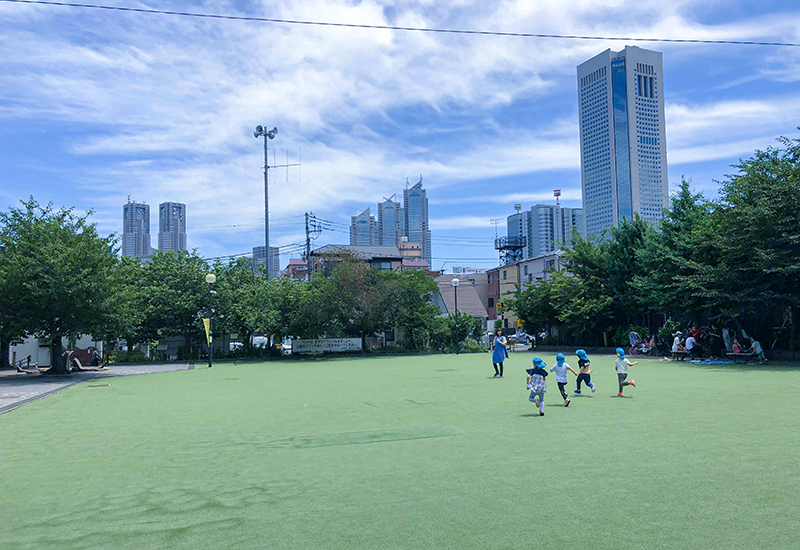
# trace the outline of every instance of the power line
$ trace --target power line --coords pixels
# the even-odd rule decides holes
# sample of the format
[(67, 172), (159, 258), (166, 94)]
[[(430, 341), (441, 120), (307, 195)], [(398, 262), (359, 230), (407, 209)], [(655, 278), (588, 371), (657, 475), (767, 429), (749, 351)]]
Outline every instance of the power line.
[(0, 0), (0, 2), (11, 3), (41, 5), (115, 11), (212, 19), (257, 22), (312, 26), (386, 30), (432, 33), (511, 37), (555, 39), (580, 40), (681, 43), (727, 45), (768, 46), (800, 47), (800, 43), (769, 42), (736, 40), (725, 40), (623, 37), (547, 34), (437, 28), (409, 27), (386, 25), (376, 25), (268, 18), (260, 17), (173, 11), (152, 9), (65, 2), (56, 2), (41, 0)]

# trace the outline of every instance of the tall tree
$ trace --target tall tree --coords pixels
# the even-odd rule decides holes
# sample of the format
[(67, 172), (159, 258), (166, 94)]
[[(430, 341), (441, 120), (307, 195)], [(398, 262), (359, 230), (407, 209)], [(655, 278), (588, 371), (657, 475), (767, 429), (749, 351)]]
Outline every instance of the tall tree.
[[(792, 310), (791, 347), (797, 350), (798, 324), (798, 307), (800, 303), (800, 199), (800, 139), (778, 138), (784, 148), (769, 148), (765, 151), (756, 151), (754, 155), (735, 166), (740, 172), (728, 176), (721, 184), (719, 205), (715, 212), (718, 225), (716, 245), (720, 248), (724, 259), (728, 285), (726, 290), (732, 301), (739, 305), (745, 314), (763, 317), (765, 312), (782, 310), (787, 307)], [(761, 323), (767, 328), (770, 323)]]
[(215, 305), (215, 316), (216, 324), (215, 333), (224, 332), (238, 335), (245, 346), (249, 346), (254, 332), (261, 326), (266, 324), (265, 316), (268, 309), (267, 301), (266, 282), (264, 277), (254, 272), (250, 260), (246, 258), (239, 258), (226, 265), (215, 263), (214, 270), (217, 275)]
[(387, 310), (389, 324), (386, 328), (398, 327), (403, 330), (406, 346), (410, 349), (424, 349), (430, 340), (430, 334), (434, 321), (442, 313), (431, 301), (433, 294), (438, 291), (438, 287), (434, 279), (421, 269), (411, 269), (402, 271), (387, 271), (380, 274), (386, 284), (386, 293), (385, 306)]
[(8, 248), (0, 244), (0, 368), (7, 368), (9, 364), (9, 351), (11, 345), (24, 339), (26, 322), (23, 311), (18, 307), (21, 299), (21, 286), (13, 281), (9, 272), (8, 260), (6, 256)]
[(94, 224), (88, 223), (88, 216), (77, 215), (72, 208), (53, 209), (52, 203), (43, 207), (31, 197), (21, 208), (10, 208), (8, 212), (0, 213), (0, 245), (3, 249), (4, 278), (16, 287), (16, 305), (25, 321), (25, 332), (40, 338), (48, 338), (51, 345), (51, 373), (66, 373), (68, 369), (62, 357), (62, 338), (79, 338), (86, 334), (103, 334), (110, 322), (107, 298), (111, 292), (112, 272), (117, 261), (113, 253), (113, 238), (99, 236)]
[(147, 301), (145, 323), (145, 331), (160, 331), (164, 336), (183, 336), (186, 352), (191, 348), (193, 340), (201, 329), (200, 319), (209, 314), (209, 289), (204, 277), (209, 271), (208, 265), (196, 253), (168, 251), (155, 253), (150, 263), (144, 266), (142, 282)]
[(670, 198), (670, 206), (665, 212), (656, 232), (650, 232), (645, 237), (645, 245), (637, 255), (643, 269), (633, 277), (633, 286), (641, 295), (643, 300), (653, 308), (672, 313), (686, 311), (692, 316), (702, 313), (710, 313), (709, 302), (711, 288), (705, 289), (697, 284), (700, 278), (717, 279), (708, 273), (714, 266), (719, 265), (718, 251), (714, 248), (715, 240), (712, 236), (714, 224), (712, 220), (713, 204), (707, 201), (701, 193), (695, 193), (691, 187), (691, 181), (683, 178), (678, 191)]

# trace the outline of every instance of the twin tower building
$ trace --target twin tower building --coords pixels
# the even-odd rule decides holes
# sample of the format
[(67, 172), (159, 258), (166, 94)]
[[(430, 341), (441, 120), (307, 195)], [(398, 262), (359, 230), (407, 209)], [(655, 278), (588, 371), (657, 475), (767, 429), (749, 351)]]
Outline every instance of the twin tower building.
[[(150, 226), (150, 205), (128, 201), (123, 207), (123, 217), (122, 256), (137, 257), (146, 262), (152, 255), (155, 250), (151, 245)], [(158, 250), (164, 252), (170, 250), (178, 251), (187, 250), (186, 227), (186, 204), (171, 202), (166, 202), (159, 205), (159, 219)]]

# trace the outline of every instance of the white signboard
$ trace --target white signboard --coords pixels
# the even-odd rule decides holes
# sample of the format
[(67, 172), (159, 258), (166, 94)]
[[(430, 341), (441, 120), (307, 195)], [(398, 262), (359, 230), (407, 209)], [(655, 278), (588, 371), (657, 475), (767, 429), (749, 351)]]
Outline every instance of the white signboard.
[(292, 354), (314, 353), (333, 352), (356, 351), (361, 351), (362, 347), (362, 340), (359, 338), (328, 338), (324, 339), (300, 339), (292, 341)]

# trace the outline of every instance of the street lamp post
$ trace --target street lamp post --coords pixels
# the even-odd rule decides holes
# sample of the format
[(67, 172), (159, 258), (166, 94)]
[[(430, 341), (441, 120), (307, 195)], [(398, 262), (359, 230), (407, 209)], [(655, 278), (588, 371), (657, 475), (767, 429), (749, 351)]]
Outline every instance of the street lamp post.
[(458, 278), (454, 278), (450, 281), (454, 289), (455, 311), (455, 324), (454, 322), (455, 330), (455, 347), (456, 355), (460, 354), (459, 353), (458, 315), (457, 292), (458, 286), (460, 282)]
[(279, 130), (275, 127), (271, 130), (267, 130), (259, 124), (254, 131), (255, 138), (264, 137), (264, 178), (265, 202), (265, 276), (268, 281), (270, 278), (270, 272), (269, 227), (269, 209), (268, 186), (268, 171), (269, 167), (268, 156), (268, 140), (274, 139)]
[(213, 289), (213, 285), (216, 281), (216, 275), (213, 273), (209, 273), (205, 276), (205, 280), (209, 286), (209, 322), (208, 333), (209, 357), (208, 368), (213, 368), (213, 333), (212, 329), (213, 309), (213, 295), (215, 292)]

